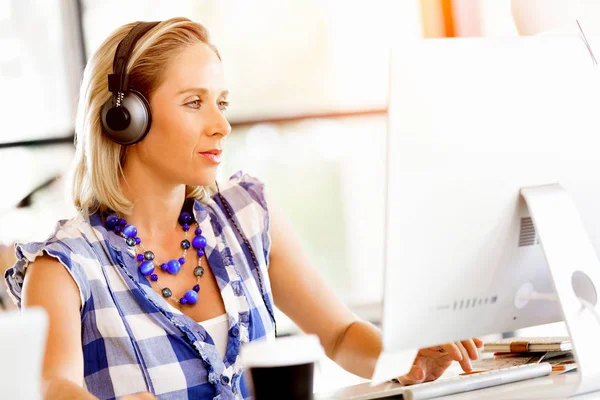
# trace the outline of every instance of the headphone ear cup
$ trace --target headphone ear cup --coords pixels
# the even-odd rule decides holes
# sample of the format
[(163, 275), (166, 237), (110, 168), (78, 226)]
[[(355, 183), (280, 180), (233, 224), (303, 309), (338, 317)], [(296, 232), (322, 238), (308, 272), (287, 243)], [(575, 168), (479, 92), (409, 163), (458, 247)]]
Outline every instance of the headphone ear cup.
[(102, 108), (101, 115), (101, 119), (104, 132), (112, 141), (122, 145), (129, 145), (137, 143), (143, 139), (150, 129), (151, 125), (151, 112), (149, 104), (145, 97), (140, 93), (134, 90), (128, 90), (124, 95), (120, 107), (113, 106), (113, 98), (109, 99)]

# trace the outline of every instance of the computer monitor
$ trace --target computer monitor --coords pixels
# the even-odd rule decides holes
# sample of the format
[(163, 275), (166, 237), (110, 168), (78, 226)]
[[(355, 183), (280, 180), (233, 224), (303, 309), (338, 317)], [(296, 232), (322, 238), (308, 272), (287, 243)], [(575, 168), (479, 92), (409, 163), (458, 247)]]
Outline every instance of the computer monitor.
[[(592, 339), (581, 333), (585, 326), (598, 342), (600, 325), (593, 311), (573, 302), (572, 283), (583, 288), (578, 295), (594, 300), (590, 284), (600, 287), (600, 267), (596, 255), (600, 250), (600, 74), (580, 36), (548, 36), (481, 39), (433, 39), (401, 44), (392, 52), (387, 159), (383, 340), (384, 348), (373, 378), (374, 384), (407, 372), (418, 349), (458, 340), (565, 320), (576, 348), (580, 371), (586, 362), (576, 345), (589, 346)], [(577, 269), (590, 279), (571, 278)], [(527, 202), (521, 193), (523, 188), (532, 189)], [(569, 209), (569, 197), (576, 207)]]
[(36, 307), (20, 311), (0, 312), (0, 398), (8, 399), (39, 400), (42, 396), (42, 370), (48, 326), (48, 315), (42, 308)]

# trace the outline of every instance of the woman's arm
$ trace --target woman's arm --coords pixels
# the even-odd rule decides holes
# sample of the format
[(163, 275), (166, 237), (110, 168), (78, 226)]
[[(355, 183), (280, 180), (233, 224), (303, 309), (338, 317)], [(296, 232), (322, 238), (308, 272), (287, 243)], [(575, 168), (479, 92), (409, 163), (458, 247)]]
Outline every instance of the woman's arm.
[(275, 303), (277, 307), (292, 319), (304, 332), (318, 335), (327, 355), (347, 371), (371, 379), (378, 356), (381, 351), (381, 340), (380, 331), (371, 324), (361, 321), (348, 309), (328, 286), (303, 250), (301, 243), (284, 214), (271, 200), (267, 198), (271, 224), (271, 253), (269, 273)]
[[(382, 349), (381, 331), (369, 323), (358, 320), (330, 289), (312, 264), (303, 250), (300, 242), (287, 219), (280, 210), (271, 200), (267, 199), (271, 223), (271, 239), (272, 243), (269, 273), (275, 303), (285, 313), (305, 332), (318, 335), (328, 356), (344, 369), (359, 376), (370, 379), (373, 374), (377, 360)], [(483, 343), (478, 339), (470, 339), (420, 350), (408, 374), (399, 378), (404, 384), (413, 384), (436, 379), (456, 360), (466, 372), (472, 369), (470, 360), (478, 359), (478, 349)]]
[(95, 399), (97, 398), (82, 388), (83, 380), (83, 356), (81, 338), (81, 318), (80, 314), (81, 302), (77, 286), (63, 265), (57, 260), (49, 256), (45, 255), (28, 266), (25, 276), (22, 296), (23, 300), (23, 307), (39, 306), (45, 309), (49, 318), (49, 328), (42, 372), (43, 376), (42, 390), (44, 399)]
[[(42, 373), (42, 395), (45, 400), (90, 400), (98, 399), (83, 388), (83, 354), (81, 338), (81, 301), (76, 283), (62, 264), (54, 258), (44, 255), (28, 266), (23, 285), (22, 304), (24, 308), (38, 306), (45, 309), (49, 318), (49, 327)], [(121, 400), (147, 400), (156, 398), (148, 392), (126, 396)]]

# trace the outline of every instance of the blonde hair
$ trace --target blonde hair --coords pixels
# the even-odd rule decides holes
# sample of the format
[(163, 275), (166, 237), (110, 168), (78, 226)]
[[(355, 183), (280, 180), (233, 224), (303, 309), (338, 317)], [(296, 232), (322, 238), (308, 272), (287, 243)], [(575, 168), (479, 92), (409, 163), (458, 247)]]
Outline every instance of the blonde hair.
[[(134, 22), (115, 29), (101, 45), (87, 64), (83, 75), (76, 118), (75, 155), (69, 175), (71, 182), (71, 196), (76, 210), (86, 215), (92, 214), (99, 210), (109, 209), (123, 215), (131, 214), (134, 204), (125, 197), (121, 189), (120, 181), (128, 147), (113, 142), (104, 134), (100, 117), (102, 107), (110, 98), (112, 94), (108, 91), (107, 76), (112, 72), (114, 56), (119, 43), (138, 22)], [(220, 59), (219, 51), (209, 42), (209, 34), (204, 26), (185, 18), (173, 18), (160, 23), (145, 34), (136, 44), (131, 54), (126, 70), (130, 75), (129, 86), (140, 92), (148, 99), (161, 84), (164, 71), (169, 61), (186, 47), (199, 42), (205, 43), (211, 47)], [(214, 184), (207, 187), (197, 186), (186, 186), (186, 197), (202, 200), (215, 191)]]

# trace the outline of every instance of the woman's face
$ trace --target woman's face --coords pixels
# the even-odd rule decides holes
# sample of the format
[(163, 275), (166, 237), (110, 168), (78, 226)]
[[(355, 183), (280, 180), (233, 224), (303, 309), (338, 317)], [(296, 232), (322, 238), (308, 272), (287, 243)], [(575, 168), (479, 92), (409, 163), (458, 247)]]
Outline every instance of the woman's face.
[(197, 43), (186, 48), (170, 62), (165, 71), (162, 84), (152, 94), (149, 99), (152, 112), (152, 126), (147, 136), (130, 150), (127, 157), (138, 157), (145, 167), (152, 169), (161, 179), (177, 184), (198, 185), (205, 186), (215, 181), (225, 137), (230, 133), (231, 127), (224, 115), (227, 104), (227, 93), (221, 61), (210, 47), (203, 43)]

